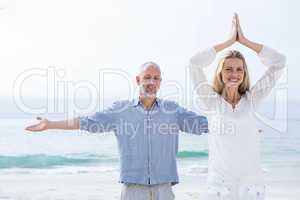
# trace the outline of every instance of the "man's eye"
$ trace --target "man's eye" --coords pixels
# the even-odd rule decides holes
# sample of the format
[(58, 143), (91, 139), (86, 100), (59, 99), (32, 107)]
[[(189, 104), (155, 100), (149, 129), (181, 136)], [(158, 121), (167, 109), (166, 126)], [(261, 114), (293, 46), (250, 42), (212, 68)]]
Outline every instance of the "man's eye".
[(160, 80), (160, 77), (155, 77), (154, 80), (156, 80), (156, 81)]
[(144, 77), (144, 79), (148, 80), (152, 78), (150, 77)]

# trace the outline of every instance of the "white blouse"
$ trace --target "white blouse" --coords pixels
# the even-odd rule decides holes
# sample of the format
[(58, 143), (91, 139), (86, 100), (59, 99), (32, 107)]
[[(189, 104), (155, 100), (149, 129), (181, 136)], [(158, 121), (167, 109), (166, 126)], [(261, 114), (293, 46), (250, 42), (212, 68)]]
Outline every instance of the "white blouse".
[(216, 56), (216, 52), (214, 47), (199, 53), (192, 57), (190, 61), (190, 73), (193, 83), (195, 92), (197, 93), (199, 100), (199, 105), (204, 112), (207, 113), (209, 121), (209, 174), (241, 180), (248, 181), (262, 181), (262, 170), (260, 166), (260, 138), (253, 113), (255, 108), (264, 97), (268, 95), (281, 75), (286, 64), (285, 56), (266, 46), (264, 46), (258, 55), (262, 63), (268, 67), (266, 72), (246, 94), (242, 96), (235, 108), (223, 98), (213, 90), (211, 85), (207, 81), (203, 68), (211, 64), (214, 60)]

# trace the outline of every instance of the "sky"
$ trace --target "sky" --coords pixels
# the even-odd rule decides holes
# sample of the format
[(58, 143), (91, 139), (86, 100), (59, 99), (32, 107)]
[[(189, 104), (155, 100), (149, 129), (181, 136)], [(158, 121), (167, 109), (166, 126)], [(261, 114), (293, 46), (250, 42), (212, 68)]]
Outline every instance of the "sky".
[[(135, 75), (139, 66), (146, 61), (155, 61), (161, 66), (163, 79), (161, 92), (163, 96), (172, 96), (172, 94), (181, 93), (176, 97), (180, 101), (188, 96), (189, 87), (189, 80), (187, 69), (190, 57), (195, 53), (227, 39), (229, 35), (233, 13), (237, 12), (240, 16), (241, 23), (245, 36), (251, 40), (273, 47), (287, 56), (288, 68), (279, 85), (286, 89), (288, 101), (299, 102), (300, 67), (297, 61), (300, 43), (299, 12), (300, 2), (289, 0), (256, 0), (246, 1), (230, 0), (226, 1), (216, 0), (189, 0), (185, 1), (173, 0), (155, 0), (149, 1), (139, 0), (0, 0), (0, 61), (1, 73), (0, 96), (10, 100), (22, 96), (24, 101), (30, 103), (32, 98), (80, 98), (84, 99), (100, 97), (116, 99), (132, 97), (136, 95)], [(240, 50), (246, 57), (250, 72), (251, 82), (255, 83), (266, 69), (260, 62), (255, 53), (236, 43), (232, 48)], [(212, 77), (214, 67), (207, 69), (208, 78)]]

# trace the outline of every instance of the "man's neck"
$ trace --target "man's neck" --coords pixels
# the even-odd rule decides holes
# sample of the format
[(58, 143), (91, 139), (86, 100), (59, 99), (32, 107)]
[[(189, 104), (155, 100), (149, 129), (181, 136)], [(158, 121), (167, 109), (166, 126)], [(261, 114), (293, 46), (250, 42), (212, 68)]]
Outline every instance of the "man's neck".
[(149, 111), (152, 107), (156, 100), (156, 97), (146, 97), (140, 96), (139, 99), (141, 103), (142, 103), (145, 110)]

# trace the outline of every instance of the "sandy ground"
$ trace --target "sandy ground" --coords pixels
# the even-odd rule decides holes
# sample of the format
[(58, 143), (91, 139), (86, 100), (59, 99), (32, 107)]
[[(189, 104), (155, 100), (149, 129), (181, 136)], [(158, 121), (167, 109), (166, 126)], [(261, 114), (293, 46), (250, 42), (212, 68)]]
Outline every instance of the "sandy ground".
[[(111, 200), (120, 199), (121, 184), (118, 183), (118, 174), (110, 172), (111, 173), (93, 173), (71, 174), (0, 174), (0, 200), (6, 200)], [(267, 196), (266, 200), (300, 200), (300, 181), (299, 174), (293, 176), (290, 173), (290, 175), (266, 177), (267, 191)], [(177, 200), (195, 200), (204, 199), (203, 197), (205, 189), (205, 175), (198, 175), (189, 175), (181, 176), (181, 183), (173, 187)]]

